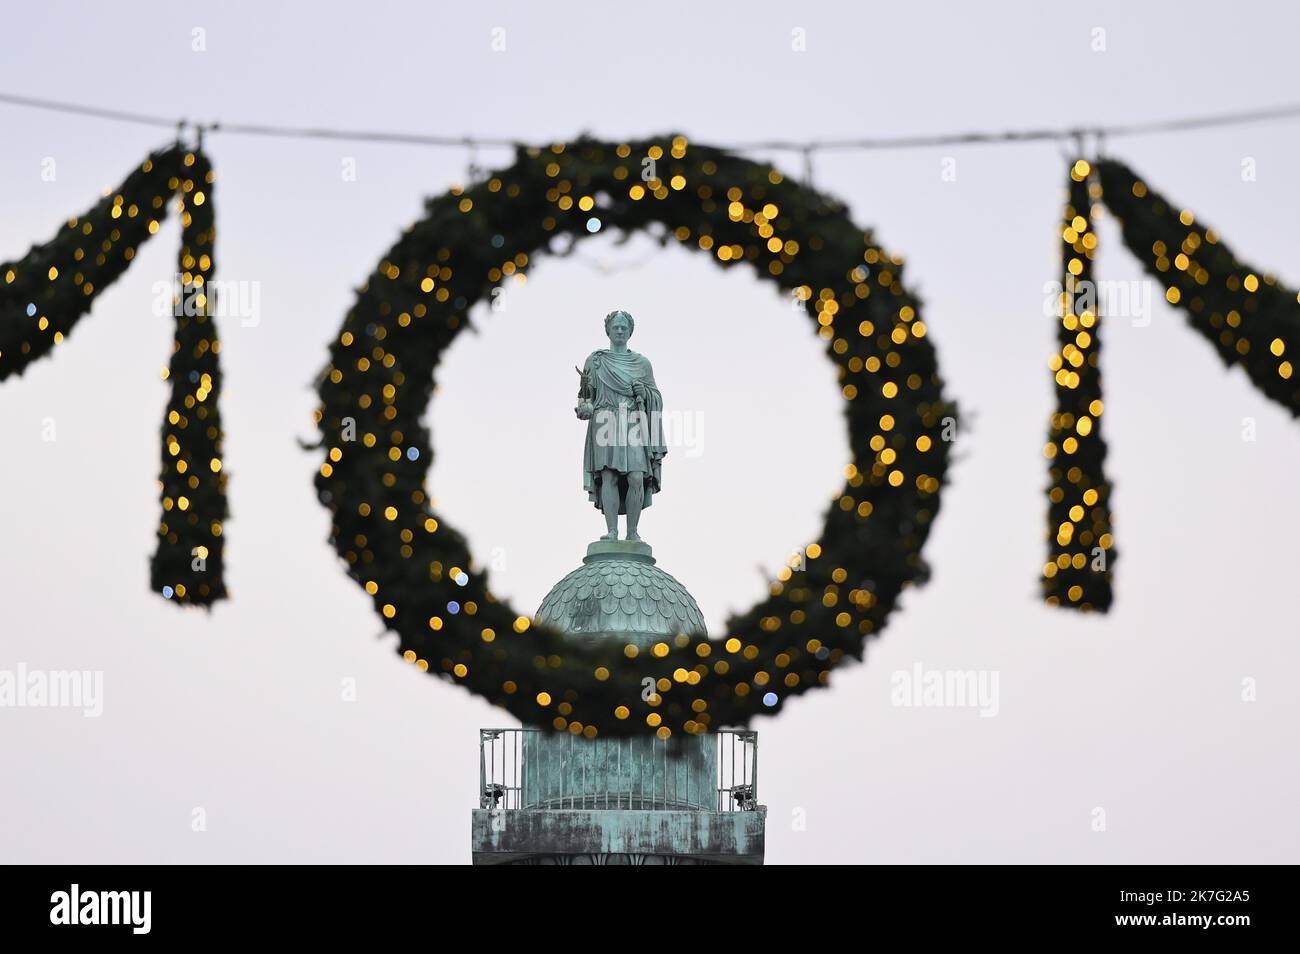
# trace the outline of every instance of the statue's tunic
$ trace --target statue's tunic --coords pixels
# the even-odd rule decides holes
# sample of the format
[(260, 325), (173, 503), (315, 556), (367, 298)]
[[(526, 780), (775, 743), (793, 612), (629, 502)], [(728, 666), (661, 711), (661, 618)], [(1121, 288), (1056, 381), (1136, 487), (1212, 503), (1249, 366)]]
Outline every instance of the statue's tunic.
[[(592, 353), (585, 362), (579, 398), (592, 402), (593, 414), (588, 423), (584, 452), (584, 486), (595, 508), (601, 509), (601, 472), (609, 468), (620, 475), (620, 514), (626, 512), (626, 475), (637, 471), (644, 475), (644, 509), (651, 505), (652, 495), (661, 488), (661, 462), (667, 451), (663, 441), (661, 424), (663, 404), (649, 360), (637, 352), (602, 349)], [(644, 403), (638, 404), (632, 385), (633, 381), (640, 381), (645, 387)]]

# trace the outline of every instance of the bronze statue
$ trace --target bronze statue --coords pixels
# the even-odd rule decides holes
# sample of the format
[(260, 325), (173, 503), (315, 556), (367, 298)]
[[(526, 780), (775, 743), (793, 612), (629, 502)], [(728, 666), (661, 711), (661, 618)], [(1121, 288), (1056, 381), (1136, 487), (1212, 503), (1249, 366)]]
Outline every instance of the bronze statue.
[(618, 514), (627, 514), (627, 541), (640, 541), (637, 530), (641, 511), (651, 505), (653, 494), (661, 489), (661, 462), (667, 452), (661, 437), (662, 396), (655, 383), (650, 360), (626, 347), (634, 328), (634, 318), (624, 310), (610, 312), (603, 321), (611, 346), (593, 352), (579, 371), (581, 381), (575, 410), (578, 418), (588, 422), (583, 458), (584, 486), (592, 503), (604, 513), (607, 531), (601, 540), (618, 540)]

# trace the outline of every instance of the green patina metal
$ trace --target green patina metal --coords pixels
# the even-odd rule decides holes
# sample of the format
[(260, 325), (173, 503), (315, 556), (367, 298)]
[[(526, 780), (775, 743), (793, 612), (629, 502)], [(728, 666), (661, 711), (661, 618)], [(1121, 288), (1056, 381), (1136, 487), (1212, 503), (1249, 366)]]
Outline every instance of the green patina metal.
[[(523, 807), (604, 807), (613, 804), (629, 809), (713, 810), (717, 809), (715, 740), (705, 736), (663, 740), (648, 736), (596, 740), (529, 733), (523, 744)], [(578, 640), (616, 639), (645, 648), (679, 633), (707, 636), (706, 624), (695, 600), (681, 583), (657, 566), (650, 546), (642, 541), (598, 541), (590, 544), (582, 566), (563, 577), (543, 600), (535, 618)]]
[[(610, 864), (763, 863), (765, 807), (756, 805), (755, 772), (730, 777), (744, 782), (720, 789), (719, 736), (599, 738), (536, 731), (483, 730), (484, 740), (498, 741), (507, 731), (517, 735), (510, 776), (497, 779), (484, 760), (482, 807), (473, 813), (473, 863)], [(634, 322), (625, 312), (612, 312), (605, 321), (611, 347), (590, 356), (581, 372), (577, 417), (588, 422), (584, 461), (584, 488), (606, 517), (607, 535), (589, 546), (582, 565), (562, 578), (545, 598), (534, 617), (577, 641), (615, 640), (645, 649), (677, 635), (708, 636), (703, 615), (687, 588), (657, 565), (651, 547), (637, 536), (638, 515), (661, 485), (661, 464), (667, 450), (657, 441), (654, 418), (636, 415), (661, 413), (663, 403), (647, 359), (626, 349)], [(633, 420), (632, 428), (598, 426), (603, 409), (614, 422)], [(617, 540), (617, 517), (627, 513), (627, 539)], [(610, 439), (626, 444), (610, 449)]]
[(577, 639), (605, 639), (616, 635), (643, 648), (679, 633), (707, 636), (706, 626), (696, 601), (679, 581), (658, 567), (648, 544), (632, 541), (600, 541), (590, 544), (583, 565), (562, 578), (547, 595), (535, 615), (537, 622), (547, 624)]
[[(698, 864), (763, 864), (765, 810), (748, 812), (715, 813), (684, 811), (598, 811), (584, 810), (497, 812), (476, 809), (473, 814), (471, 849), (474, 864), (636, 864), (659, 865)], [(502, 815), (508, 820), (497, 824)]]

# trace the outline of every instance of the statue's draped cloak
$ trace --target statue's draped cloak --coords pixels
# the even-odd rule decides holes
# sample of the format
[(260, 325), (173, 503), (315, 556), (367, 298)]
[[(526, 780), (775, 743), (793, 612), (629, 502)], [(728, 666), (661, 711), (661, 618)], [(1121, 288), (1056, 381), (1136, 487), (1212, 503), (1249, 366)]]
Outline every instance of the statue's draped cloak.
[[(620, 475), (620, 514), (626, 512), (626, 482), (628, 473), (639, 472), (645, 475), (643, 509), (651, 505), (653, 494), (661, 489), (661, 461), (667, 452), (662, 435), (662, 396), (655, 382), (650, 361), (638, 352), (603, 349), (592, 353), (585, 362), (579, 398), (592, 401), (593, 415), (588, 422), (583, 461), (584, 488), (595, 507), (601, 509), (601, 472), (610, 468)], [(639, 380), (645, 387), (644, 403), (639, 407), (631, 384)]]

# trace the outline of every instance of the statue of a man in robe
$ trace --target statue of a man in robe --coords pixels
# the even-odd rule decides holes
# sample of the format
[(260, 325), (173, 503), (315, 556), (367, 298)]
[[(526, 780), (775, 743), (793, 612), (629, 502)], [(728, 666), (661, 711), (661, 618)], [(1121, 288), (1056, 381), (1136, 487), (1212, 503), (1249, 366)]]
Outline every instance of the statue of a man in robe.
[(591, 353), (582, 370), (576, 415), (588, 423), (583, 459), (584, 487), (594, 505), (603, 512), (608, 530), (601, 540), (618, 540), (618, 515), (627, 514), (627, 541), (640, 541), (637, 531), (641, 511), (651, 505), (653, 494), (661, 489), (661, 462), (667, 452), (661, 437), (662, 395), (656, 386), (650, 361), (645, 356), (630, 350), (627, 343), (634, 330), (634, 320), (629, 313), (619, 310), (607, 314), (603, 323), (611, 346)]

